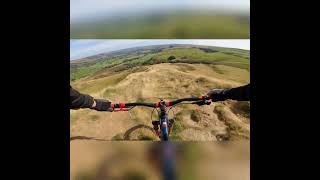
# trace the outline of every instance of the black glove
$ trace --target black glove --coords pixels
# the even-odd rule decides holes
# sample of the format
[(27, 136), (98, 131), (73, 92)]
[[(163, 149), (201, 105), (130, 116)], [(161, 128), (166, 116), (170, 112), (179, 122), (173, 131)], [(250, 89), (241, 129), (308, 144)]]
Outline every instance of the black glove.
[(91, 109), (94, 109), (98, 111), (107, 111), (112, 112), (113, 110), (111, 107), (111, 101), (106, 100), (102, 99), (94, 99), (95, 103), (96, 101), (96, 106)]
[(229, 99), (240, 101), (250, 101), (250, 84), (248, 84), (246, 85), (234, 88), (228, 89), (211, 89), (213, 90), (209, 91), (208, 96), (211, 97), (213, 102), (218, 101), (223, 101)]
[(227, 99), (225, 94), (226, 90), (224, 89), (214, 89), (210, 90), (207, 94), (210, 98), (212, 98), (213, 103), (214, 102), (219, 101), (223, 101)]

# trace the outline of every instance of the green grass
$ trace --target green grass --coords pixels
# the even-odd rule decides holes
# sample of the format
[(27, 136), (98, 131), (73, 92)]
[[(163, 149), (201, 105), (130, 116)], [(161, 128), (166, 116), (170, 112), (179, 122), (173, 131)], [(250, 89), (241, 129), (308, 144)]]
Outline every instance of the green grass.
[(224, 74), (225, 72), (220, 68), (214, 65), (211, 66), (214, 71), (219, 74)]
[(178, 118), (174, 123), (173, 132), (173, 134), (177, 134), (183, 131), (185, 128), (181, 122), (180, 120), (179, 122)]
[[(250, 64), (250, 59), (246, 59), (246, 55), (250, 57), (249, 51), (213, 47), (209, 47), (217, 51), (213, 52), (206, 52), (196, 47), (189, 45), (179, 46), (171, 45), (169, 46), (145, 47), (141, 49), (128, 52), (122, 52), (111, 58), (105, 58), (94, 63), (75, 62), (76, 66), (70, 65), (74, 68), (70, 73), (89, 68), (85, 72), (92, 75), (83, 75), (87, 79), (76, 80), (72, 83), (79, 92), (90, 94), (115, 101), (120, 97), (128, 101), (153, 102), (158, 100), (146, 98), (150, 96), (156, 96), (162, 97), (168, 100), (179, 98), (183, 96), (197, 96), (204, 95), (209, 89), (216, 88), (229, 88), (232, 84), (222, 83), (214, 81), (212, 77), (231, 79), (237, 83), (241, 76), (241, 80), (247, 78), (248, 72), (242, 69), (237, 69), (222, 65), (224, 64), (242, 66), (247, 69)], [(177, 74), (167, 76), (166, 78), (151, 80), (156, 83), (166, 81), (160, 85), (156, 84), (156, 88), (153, 87), (149, 89), (148, 84), (146, 84), (146, 91), (141, 92), (139, 84), (144, 82), (138, 78), (145, 74), (151, 74), (157, 66), (144, 66), (143, 63), (161, 63), (162, 59), (167, 62), (167, 57), (173, 54), (176, 58), (176, 64), (171, 64), (174, 73), (178, 72)], [(189, 117), (195, 122), (202, 121), (199, 112), (189, 109), (191, 105), (181, 104), (181, 111), (176, 111), (174, 127), (170, 137), (173, 140), (182, 140), (181, 132), (188, 128)], [(150, 109), (143, 111), (142, 108), (135, 108), (130, 111), (130, 117), (133, 124), (142, 123), (150, 125)], [(100, 118), (94, 114), (89, 112), (91, 110), (80, 110), (79, 112), (71, 114), (71, 124), (77, 120), (85, 117), (89, 120), (96, 121)], [(250, 107), (246, 104), (236, 103), (234, 108), (241, 112), (246, 113), (250, 111)], [(230, 128), (234, 136), (245, 136), (246, 132), (231, 124)], [(142, 134), (138, 138), (148, 140), (152, 140), (153, 137), (149, 137)], [(112, 138), (115, 140), (122, 140), (121, 135), (117, 135)], [(157, 113), (153, 112), (153, 120), (157, 119), (156, 117)], [(129, 74), (131, 81), (124, 80)], [(183, 121), (183, 116), (188, 117), (188, 121)], [(190, 65), (190, 63), (205, 64), (203, 65)], [(134, 84), (136, 89), (132, 90), (130, 88)], [(225, 51), (234, 53), (226, 55)], [(201, 68), (205, 68), (203, 72), (199, 72)], [(122, 86), (118, 84), (124, 79)], [(146, 71), (150, 71), (150, 73), (139, 73)], [(186, 63), (179, 63), (179, 61), (185, 61)], [(195, 77), (189, 78), (191, 75), (196, 75)], [(222, 119), (224, 112), (221, 112)], [(159, 67), (163, 68), (169, 65)], [(135, 73), (131, 76), (131, 73)], [(198, 124), (202, 126), (202, 123)]]
[(77, 69), (75, 69), (71, 70), (70, 79), (72, 81), (74, 81), (81, 78), (92, 75), (93, 74), (99, 70), (100, 68), (96, 66), (92, 66), (88, 67), (85, 67)]
[(208, 39), (223, 38), (227, 37), (231, 39), (250, 39), (250, 32), (249, 17), (246, 15), (231, 15), (217, 14), (210, 11), (201, 10), (201, 12), (197, 11), (177, 11), (162, 13), (155, 13), (148, 15), (136, 14), (123, 18), (103, 19), (99, 21), (92, 21), (85, 23), (72, 23), (70, 31), (71, 38), (81, 39), (84, 38), (113, 38), (146, 39), (150, 38), (169, 39), (182, 39), (186, 38), (191, 39), (196, 39), (203, 38)]
[[(101, 59), (92, 61), (71, 61), (70, 70), (70, 81), (75, 81), (82, 78), (94, 75), (103, 70), (107, 70), (111, 75), (117, 73), (127, 70), (138, 70), (146, 65), (150, 65), (162, 63), (169, 63), (168, 58), (175, 55), (175, 59), (169, 61), (172, 63), (178, 63), (201, 64), (211, 64), (214, 71), (222, 75), (224, 72), (214, 65), (224, 65), (243, 69), (250, 70), (250, 56), (249, 51), (227, 48), (185, 45), (175, 46), (177, 45), (165, 45), (163, 46), (156, 46), (142, 47), (135, 50), (129, 50), (121, 52), (116, 55), (111, 55)], [(184, 72), (195, 70), (191, 66), (181, 65), (180, 70)], [(205, 47), (213, 50), (216, 52), (207, 52), (202, 49)], [(135, 67), (140, 67), (136, 69)]]
[(182, 122), (183, 118), (182, 120), (183, 116), (191, 114), (192, 110), (186, 109), (184, 109), (180, 111), (175, 115), (175, 120), (174, 124), (173, 133), (176, 133), (177, 134), (181, 132), (185, 129), (185, 127)]
[(170, 140), (182, 140), (181, 136), (178, 134), (181, 133), (185, 128), (185, 127), (182, 122), (182, 116), (186, 114), (187, 112), (188, 114), (188, 110), (184, 109), (185, 110), (182, 110), (176, 114), (175, 118), (175, 122), (174, 122), (172, 131), (170, 135)]

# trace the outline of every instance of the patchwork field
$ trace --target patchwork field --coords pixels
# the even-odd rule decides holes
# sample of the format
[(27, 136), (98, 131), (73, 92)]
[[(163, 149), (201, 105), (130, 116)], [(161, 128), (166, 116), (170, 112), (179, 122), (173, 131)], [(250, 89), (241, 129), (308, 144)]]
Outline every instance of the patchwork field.
[[(71, 62), (70, 69), (71, 73), (70, 77), (71, 85), (80, 92), (89, 94), (94, 97), (108, 99), (114, 102), (131, 102), (135, 101), (150, 102), (155, 102), (162, 98), (169, 101), (178, 98), (205, 95), (211, 88), (228, 88), (240, 86), (250, 83), (250, 52), (245, 50), (202, 46), (180, 45), (164, 45), (162, 46), (150, 46), (139, 48), (133, 48), (95, 56)], [(176, 119), (171, 140), (198, 141), (212, 141), (250, 139), (250, 102), (229, 101), (217, 102), (207, 106), (199, 106), (187, 104), (180, 105), (170, 111), (169, 116)], [(83, 139), (110, 140), (159, 140), (152, 132), (151, 115), (152, 109), (141, 107), (137, 107), (128, 112), (99, 112), (85, 109), (77, 110), (70, 110), (71, 140)], [(157, 114), (153, 113), (154, 120)]]

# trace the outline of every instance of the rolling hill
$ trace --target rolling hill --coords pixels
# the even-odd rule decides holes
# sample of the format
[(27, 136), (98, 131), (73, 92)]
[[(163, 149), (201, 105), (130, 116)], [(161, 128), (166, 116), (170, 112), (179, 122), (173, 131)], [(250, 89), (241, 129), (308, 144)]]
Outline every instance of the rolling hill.
[[(205, 95), (211, 88), (228, 88), (240, 86), (250, 82), (250, 51), (238, 49), (205, 46), (169, 44), (169, 45), (148, 46), (121, 50), (97, 55), (77, 60), (71, 61), (70, 66), (70, 80), (73, 87), (81, 92), (89, 94), (97, 98), (104, 98), (116, 102), (143, 101), (154, 102), (162, 98), (168, 100), (185, 97)], [(176, 120), (171, 140), (200, 141), (233, 140), (250, 139), (250, 102), (225, 101), (214, 103), (209, 106), (202, 107), (184, 104), (177, 107), (168, 115), (172, 117), (174, 112)], [(71, 137), (80, 137), (95, 138), (107, 140), (157, 140), (156, 136), (149, 130), (152, 126), (150, 117), (152, 109), (140, 107), (128, 112), (114, 112), (110, 113), (93, 111), (84, 109), (80, 110), (71, 110), (70, 115)], [(152, 118), (156, 118), (154, 113)]]
[(99, 17), (88, 19), (81, 21), (71, 21), (70, 26), (70, 35), (72, 39), (103, 39), (107, 38), (112, 39), (223, 39), (227, 38), (232, 39), (246, 39), (250, 38), (250, 16), (248, 12), (236, 13), (219, 13), (213, 10), (179, 11), (174, 11), (142, 13), (133, 13), (129, 15), (128, 13), (111, 17)]

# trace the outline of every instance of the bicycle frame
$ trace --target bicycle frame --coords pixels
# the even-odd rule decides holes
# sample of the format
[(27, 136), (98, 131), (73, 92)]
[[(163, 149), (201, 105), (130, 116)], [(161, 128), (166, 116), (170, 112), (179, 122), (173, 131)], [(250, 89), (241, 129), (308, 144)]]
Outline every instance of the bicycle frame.
[(161, 135), (160, 137), (162, 141), (168, 141), (169, 137), (168, 123), (167, 114), (166, 106), (164, 101), (160, 101), (160, 112), (159, 119), (160, 125)]
[[(212, 102), (207, 101), (211, 99), (210, 97), (206, 96), (203, 96), (199, 97), (195, 97), (179, 99), (176, 100), (171, 102), (161, 100), (160, 102), (156, 103), (138, 103), (140, 102), (132, 103), (126, 103), (112, 104), (111, 106), (114, 112), (121, 111), (129, 111), (128, 107), (143, 106), (157, 108), (161, 109), (160, 110), (159, 116), (157, 121), (153, 121), (152, 124), (154, 125), (154, 129), (156, 133), (162, 141), (168, 141), (169, 139), (169, 133), (170, 133), (169, 129), (171, 129), (174, 121), (174, 118), (172, 122), (169, 122), (167, 111), (167, 107), (173, 106), (184, 101), (194, 101), (194, 102), (190, 104), (196, 104), (200, 106), (203, 105), (208, 105)], [(158, 129), (160, 125), (160, 134), (158, 134)]]

